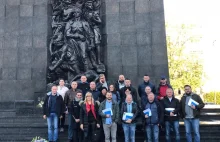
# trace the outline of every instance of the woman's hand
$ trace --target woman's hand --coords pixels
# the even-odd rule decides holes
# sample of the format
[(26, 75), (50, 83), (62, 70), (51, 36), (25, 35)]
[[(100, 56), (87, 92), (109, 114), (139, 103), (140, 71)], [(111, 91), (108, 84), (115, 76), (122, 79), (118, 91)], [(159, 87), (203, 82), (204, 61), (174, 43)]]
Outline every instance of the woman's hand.
[(81, 130), (85, 130), (83, 128), (83, 124), (80, 125)]
[(100, 128), (100, 124), (96, 124), (97, 128)]

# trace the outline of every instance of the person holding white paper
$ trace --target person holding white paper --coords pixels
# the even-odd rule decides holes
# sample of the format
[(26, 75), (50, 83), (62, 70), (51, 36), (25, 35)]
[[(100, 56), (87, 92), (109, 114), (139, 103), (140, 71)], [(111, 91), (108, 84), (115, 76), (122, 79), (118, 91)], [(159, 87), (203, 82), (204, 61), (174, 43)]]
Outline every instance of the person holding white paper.
[(166, 135), (166, 142), (171, 142), (170, 131), (171, 127), (175, 128), (174, 129), (175, 135), (176, 137), (175, 142), (180, 142), (179, 124), (179, 113), (180, 107), (179, 100), (174, 97), (173, 93), (173, 89), (169, 88), (166, 91), (166, 98), (165, 96), (161, 103), (163, 103), (165, 115), (164, 116), (165, 121)]
[[(200, 111), (205, 105), (202, 100), (200, 96), (192, 92), (191, 86), (189, 85), (185, 85), (184, 87), (185, 93), (182, 97), (180, 103), (180, 114), (183, 119), (184, 119), (184, 123), (186, 132), (186, 136), (187, 142), (192, 142), (191, 129), (192, 126), (194, 133), (194, 142), (200, 142), (199, 124)], [(188, 104), (190, 100), (191, 99), (197, 102), (199, 104), (197, 105), (188, 105)]]
[[(119, 107), (118, 103), (113, 101), (112, 98), (112, 94), (111, 92), (107, 92), (106, 96), (106, 100), (103, 101), (100, 105), (99, 110), (99, 114), (102, 118), (103, 127), (105, 136), (105, 142), (110, 142), (110, 135), (111, 137), (112, 142), (116, 142), (117, 123), (119, 122)], [(107, 111), (106, 113), (106, 109), (108, 109), (111, 111)]]
[(134, 101), (133, 103), (132, 95), (127, 95), (126, 97), (126, 101), (123, 103), (122, 104), (121, 112), (122, 120), (122, 126), (124, 131), (125, 141), (126, 142), (135, 142), (135, 136), (136, 122), (136, 118), (138, 114), (139, 110), (138, 112), (138, 106)]
[(148, 96), (148, 100), (143, 111), (149, 109), (150, 109), (149, 114), (150, 115), (143, 113), (143, 114), (145, 118), (147, 141), (150, 142), (159, 142), (159, 126), (163, 123), (164, 113), (162, 105), (155, 99), (155, 95), (153, 93), (149, 93)]

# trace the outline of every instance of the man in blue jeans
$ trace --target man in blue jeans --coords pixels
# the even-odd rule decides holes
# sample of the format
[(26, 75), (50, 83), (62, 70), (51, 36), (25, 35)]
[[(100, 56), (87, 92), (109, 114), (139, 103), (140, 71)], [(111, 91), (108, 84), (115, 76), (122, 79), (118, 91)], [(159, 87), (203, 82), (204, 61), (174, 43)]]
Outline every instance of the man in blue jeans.
[(149, 93), (148, 95), (148, 99), (146, 104), (145, 105), (144, 111), (148, 110), (146, 114), (146, 112), (143, 113), (145, 118), (146, 125), (146, 129), (147, 141), (150, 142), (159, 142), (159, 126), (162, 124), (164, 116), (163, 108), (159, 102), (155, 99), (155, 95), (153, 93)]
[(165, 121), (166, 135), (166, 142), (171, 142), (170, 131), (171, 127), (173, 127), (175, 132), (176, 140), (176, 142), (180, 142), (179, 124), (179, 111), (180, 109), (179, 100), (174, 97), (173, 94), (173, 90), (172, 88), (168, 88), (167, 90), (166, 88), (166, 95), (162, 101), (161, 102), (163, 105), (165, 114), (164, 117)]
[(64, 111), (64, 105), (62, 96), (57, 93), (57, 86), (52, 86), (51, 91), (52, 92), (47, 93), (47, 95), (44, 102), (43, 109), (43, 118), (46, 119), (47, 119), (48, 129), (48, 138), (49, 142), (57, 142), (58, 136), (58, 119), (61, 118), (62, 118), (62, 114)]
[[(125, 142), (135, 142), (135, 134), (136, 126), (138, 111), (138, 106), (136, 102), (133, 102), (132, 95), (128, 94), (126, 97), (126, 101), (123, 103), (122, 104), (121, 109), (122, 123), (123, 131), (124, 129)], [(126, 118), (126, 114), (130, 114), (131, 117)]]
[[(192, 142), (191, 129), (192, 126), (194, 133), (194, 142), (200, 142), (199, 124), (199, 121), (200, 111), (205, 105), (199, 95), (193, 93), (190, 85), (185, 85), (184, 87), (185, 93), (182, 97), (180, 103), (180, 114), (183, 119), (184, 119), (184, 123), (186, 132), (186, 136), (187, 142)], [(197, 101), (193, 103), (189, 103), (193, 101), (191, 100)]]

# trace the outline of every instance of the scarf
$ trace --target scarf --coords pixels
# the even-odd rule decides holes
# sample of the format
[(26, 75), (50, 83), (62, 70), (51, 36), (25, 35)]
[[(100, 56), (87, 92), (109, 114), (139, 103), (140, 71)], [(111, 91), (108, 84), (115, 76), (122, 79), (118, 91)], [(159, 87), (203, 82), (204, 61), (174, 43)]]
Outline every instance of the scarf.
[[(91, 110), (94, 117), (96, 120), (96, 116), (94, 104), (88, 105), (90, 104), (86, 103), (86, 111), (88, 116), (88, 112)], [(90, 108), (90, 106), (91, 106), (91, 107)]]

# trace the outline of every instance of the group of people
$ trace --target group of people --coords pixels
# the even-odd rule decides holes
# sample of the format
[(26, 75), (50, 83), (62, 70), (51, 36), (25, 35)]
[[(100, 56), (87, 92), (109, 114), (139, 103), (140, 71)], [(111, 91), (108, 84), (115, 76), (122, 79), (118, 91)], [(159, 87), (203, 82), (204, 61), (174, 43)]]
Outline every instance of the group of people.
[(157, 89), (150, 79), (149, 75), (144, 75), (143, 79), (143, 83), (138, 86), (138, 93), (131, 83), (130, 79), (125, 79), (124, 75), (119, 75), (119, 79), (114, 84), (110, 84), (106, 79), (104, 74), (100, 74), (98, 83), (94, 82), (88, 83), (86, 76), (81, 76), (80, 82), (72, 82), (70, 89), (66, 87), (63, 79), (60, 79), (58, 86), (52, 86), (51, 91), (47, 93), (43, 107), (43, 118), (47, 119), (48, 129), (48, 138), (50, 142), (56, 142), (58, 139), (58, 128), (62, 133), (64, 130), (65, 116), (68, 115), (68, 138), (69, 142), (111, 142), (117, 142), (117, 128), (122, 126), (124, 133), (125, 142), (135, 142), (136, 123), (140, 119), (145, 129), (147, 142), (159, 142), (159, 137), (160, 127), (165, 128), (166, 141), (171, 142), (171, 138), (170, 133), (172, 129), (175, 133), (176, 142), (180, 142), (179, 124), (179, 120), (181, 117), (184, 121), (187, 142), (192, 142), (191, 129), (193, 127), (195, 142), (200, 142), (199, 125), (200, 110), (205, 106), (199, 95), (193, 93), (190, 85), (185, 85), (184, 88), (185, 92), (180, 101), (176, 99), (171, 85), (168, 84), (165, 76), (161, 76), (159, 85)]

